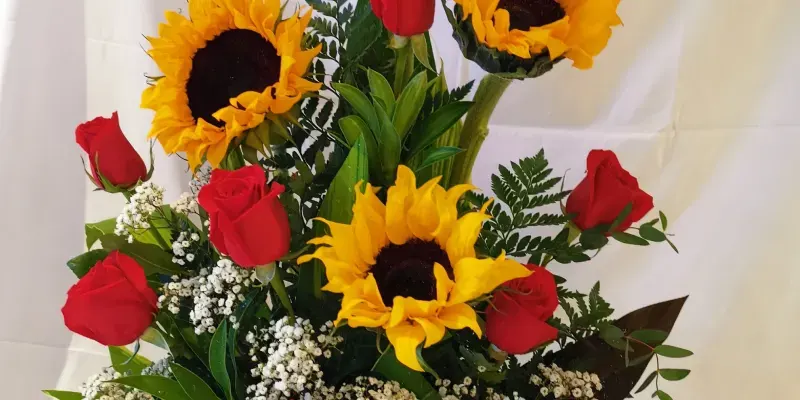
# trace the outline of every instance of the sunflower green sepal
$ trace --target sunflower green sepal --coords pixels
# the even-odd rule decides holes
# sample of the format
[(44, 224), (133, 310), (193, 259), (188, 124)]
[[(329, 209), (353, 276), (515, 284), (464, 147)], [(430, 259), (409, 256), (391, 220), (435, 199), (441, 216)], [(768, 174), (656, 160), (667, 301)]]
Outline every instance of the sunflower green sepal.
[(464, 12), (462, 7), (456, 3), (452, 11), (444, 0), (442, 1), (447, 18), (453, 28), (453, 36), (460, 48), (464, 57), (476, 63), (485, 71), (507, 79), (517, 79), (536, 78), (550, 71), (554, 65), (563, 60), (563, 55), (551, 60), (550, 54), (546, 49), (530, 58), (521, 58), (509, 53), (491, 48), (479, 42), (469, 19), (464, 19)]

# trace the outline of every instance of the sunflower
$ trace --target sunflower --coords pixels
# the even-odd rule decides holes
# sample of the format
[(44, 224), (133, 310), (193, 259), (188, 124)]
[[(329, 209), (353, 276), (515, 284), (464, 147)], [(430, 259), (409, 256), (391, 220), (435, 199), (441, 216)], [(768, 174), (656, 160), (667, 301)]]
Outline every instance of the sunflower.
[(301, 16), (299, 11), (282, 22), (280, 0), (189, 0), (189, 20), (176, 12), (166, 12), (166, 23), (159, 25), (159, 37), (147, 37), (152, 47), (148, 52), (164, 75), (143, 92), (142, 107), (157, 111), (148, 137), (157, 137), (167, 153), (185, 152), (192, 170), (201, 164), (204, 156), (215, 168), (223, 160), (230, 142), (246, 130), (262, 123), (266, 117), (271, 119), (290, 110), (306, 93), (319, 90), (320, 85), (303, 79), (309, 64), (322, 47), (306, 50), (301, 49), (303, 34), (311, 17), (310, 9)]
[(611, 35), (611, 27), (622, 23), (616, 12), (620, 0), (454, 0), (462, 7), (464, 20), (470, 17), (475, 36), (479, 42), (489, 47), (524, 59), (528, 59), (547, 50), (551, 60), (564, 56), (572, 60), (575, 67), (581, 69), (590, 69), (593, 64), (593, 57), (599, 54), (605, 47)]
[(458, 185), (447, 191), (438, 184), (438, 177), (417, 188), (415, 175), (406, 166), (399, 166), (396, 183), (388, 191), (386, 205), (377, 198), (375, 188), (368, 184), (363, 194), (358, 189), (351, 224), (341, 224), (323, 220), (330, 229), (331, 235), (313, 239), (309, 243), (321, 245), (314, 254), (302, 257), (299, 262), (303, 263), (315, 258), (324, 262), (328, 283), (323, 289), (344, 295), (336, 323), (345, 320), (350, 327), (382, 328), (395, 349), (398, 360), (418, 372), (423, 370), (417, 357), (418, 345), (428, 347), (442, 340), (446, 329), (470, 329), (480, 336), (481, 332), (476, 313), (468, 303), (485, 295), (504, 282), (531, 274), (526, 267), (502, 255), (496, 259), (476, 257), (475, 244), (483, 222), (488, 218), (485, 209), (458, 217), (457, 202), (464, 193), (474, 188), (470, 185)]

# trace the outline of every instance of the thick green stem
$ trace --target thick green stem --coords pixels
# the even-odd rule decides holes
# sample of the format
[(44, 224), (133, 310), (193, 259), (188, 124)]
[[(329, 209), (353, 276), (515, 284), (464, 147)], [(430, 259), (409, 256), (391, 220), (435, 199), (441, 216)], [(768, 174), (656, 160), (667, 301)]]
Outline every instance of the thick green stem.
[(400, 94), (410, 80), (414, 70), (414, 57), (412, 49), (410, 45), (406, 45), (396, 49), (395, 72), (393, 90), (396, 97)]
[(452, 186), (470, 182), (474, 163), (485, 139), (489, 132), (488, 126), (491, 116), (505, 91), (509, 87), (511, 80), (492, 74), (488, 74), (481, 81), (473, 100), (474, 104), (466, 116), (460, 136), (459, 147), (466, 151), (456, 156), (449, 184)]

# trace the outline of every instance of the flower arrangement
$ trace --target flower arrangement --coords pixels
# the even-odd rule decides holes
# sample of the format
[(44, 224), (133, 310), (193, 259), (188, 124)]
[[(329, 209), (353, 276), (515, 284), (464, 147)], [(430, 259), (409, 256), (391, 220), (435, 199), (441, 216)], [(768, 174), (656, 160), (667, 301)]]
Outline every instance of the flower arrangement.
[[(541, 76), (567, 57), (577, 69), (589, 69), (620, 21), (615, 0), (458, 0), (444, 7), (463, 55), (488, 71), (469, 102), (472, 83), (451, 89), (438, 68), (428, 32), (435, 8), (434, 0), (312, 0), (297, 9), (274, 0), (189, 0), (186, 16), (169, 11), (148, 52), (164, 75), (150, 78), (141, 106), (156, 111), (150, 135), (169, 153), (183, 154), (194, 177), (187, 192), (171, 204), (121, 130), (116, 114), (80, 125), (75, 139), (86, 152), (90, 179), (99, 190), (125, 195), (127, 203), (119, 217), (86, 225), (86, 251), (66, 263), (80, 280), (69, 291), (62, 312), (69, 330), (108, 346), (112, 366), (91, 377), (77, 392), (46, 390), (55, 399), (267, 400), (278, 399), (620, 399), (649, 388), (658, 399), (670, 399), (665, 382), (685, 379), (689, 370), (665, 367), (668, 358), (690, 357), (691, 351), (664, 344), (687, 298), (669, 300), (617, 317), (596, 283), (587, 294), (576, 290), (549, 269), (552, 264), (585, 263), (610, 243), (642, 246), (662, 242), (674, 247), (663, 212), (648, 220), (655, 203), (610, 150), (595, 150), (588, 153), (585, 178), (570, 191), (550, 168), (543, 151), (499, 167), (491, 179), (491, 198), (469, 183), (475, 158), (488, 134), (488, 120), (506, 88), (515, 81)], [(163, 348), (169, 356), (154, 363), (139, 354), (141, 340)], [(637, 387), (653, 358), (656, 365)]]

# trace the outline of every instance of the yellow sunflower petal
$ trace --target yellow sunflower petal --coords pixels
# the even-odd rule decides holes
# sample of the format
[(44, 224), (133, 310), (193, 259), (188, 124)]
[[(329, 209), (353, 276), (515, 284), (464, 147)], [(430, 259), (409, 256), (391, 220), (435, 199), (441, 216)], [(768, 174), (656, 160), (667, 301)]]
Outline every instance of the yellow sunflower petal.
[(463, 258), (468, 257), (475, 257), (475, 245), (483, 223), (489, 216), (481, 212), (472, 212), (461, 217), (455, 224), (452, 232), (446, 244), (446, 250), (452, 266), (456, 264)]
[(417, 347), (422, 343), (425, 338), (425, 331), (419, 324), (404, 323), (386, 330), (387, 337), (394, 347), (396, 355), (399, 361), (406, 366), (416, 371), (424, 371), (417, 358)]
[(483, 334), (477, 320), (477, 315), (474, 310), (468, 304), (453, 304), (455, 305), (448, 306), (441, 310), (438, 317), (439, 321), (449, 329), (458, 330), (465, 328), (470, 328), (479, 337)]
[(519, 263), (511, 259), (507, 259), (502, 254), (497, 260), (489, 259), (463, 258), (452, 267), (455, 277), (455, 284), (450, 294), (448, 304), (465, 303), (488, 293), (501, 284), (510, 280), (528, 276), (531, 272)]
[(454, 285), (454, 283), (448, 276), (446, 271), (442, 265), (438, 263), (434, 263), (434, 276), (436, 280), (437, 301), (442, 303), (446, 303), (448, 299), (448, 296)]
[(443, 202), (444, 190), (437, 184), (441, 178), (440, 176), (430, 180), (417, 190), (413, 198), (413, 204), (407, 214), (407, 224), (413, 236), (423, 240), (430, 241), (435, 237), (435, 233), (439, 227), (439, 217), (437, 203)]
[(411, 318), (421, 318), (433, 316), (440, 307), (441, 305), (435, 301), (431, 301), (419, 300), (408, 297), (397, 296), (393, 300), (393, 304), (391, 313), (391, 317), (389, 321), (389, 327), (396, 326)]
[(402, 165), (398, 167), (396, 184), (388, 189), (386, 208), (386, 232), (390, 241), (395, 244), (404, 244), (411, 236), (411, 232), (406, 221), (408, 209), (412, 202), (411, 201), (416, 190), (416, 178), (411, 170)]
[(420, 325), (423, 329), (425, 333), (425, 348), (429, 347), (439, 342), (444, 337), (446, 329), (444, 324), (439, 320), (435, 318), (413, 318), (412, 320)]

